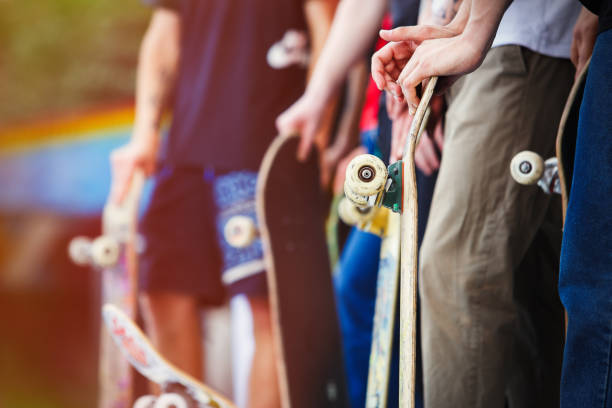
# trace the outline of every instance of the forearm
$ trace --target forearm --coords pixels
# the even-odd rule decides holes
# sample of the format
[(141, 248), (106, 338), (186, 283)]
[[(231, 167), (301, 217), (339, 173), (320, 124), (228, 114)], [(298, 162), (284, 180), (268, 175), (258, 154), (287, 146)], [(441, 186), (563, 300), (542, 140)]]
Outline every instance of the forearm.
[(471, 2), (468, 20), (462, 35), (468, 40), (468, 44), (472, 45), (477, 51), (482, 53), (482, 59), (488, 50), (492, 43), (503, 15), (512, 0), (465, 0)]
[(162, 118), (175, 84), (177, 75), (179, 55), (179, 31), (175, 19), (180, 18), (172, 12), (167, 10), (155, 11), (152, 20), (151, 25), (143, 40), (140, 51), (136, 85), (136, 113), (133, 137), (147, 143), (147, 138), (154, 138), (158, 136)]
[(349, 70), (359, 59), (363, 57), (375, 38), (387, 6), (387, 0), (342, 0), (338, 7), (330, 32), (308, 86), (307, 92), (318, 99), (328, 100), (345, 78)]

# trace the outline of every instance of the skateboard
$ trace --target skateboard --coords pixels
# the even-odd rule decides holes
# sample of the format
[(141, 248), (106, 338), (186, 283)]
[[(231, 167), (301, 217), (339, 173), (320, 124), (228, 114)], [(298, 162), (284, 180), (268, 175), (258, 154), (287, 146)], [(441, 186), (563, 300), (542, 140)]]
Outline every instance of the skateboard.
[[(115, 204), (109, 200), (105, 205), (102, 218), (102, 235), (94, 240), (84, 237), (75, 237), (69, 245), (69, 256), (77, 265), (90, 265), (101, 272), (101, 298), (102, 304), (110, 303), (116, 305), (133, 319), (136, 313), (136, 304), (138, 247), (142, 245), (138, 238), (137, 229), (137, 221), (140, 198), (145, 178), (143, 173), (138, 172), (134, 175), (129, 192), (121, 204)], [(110, 335), (102, 324), (100, 336), (99, 385), (98, 408), (126, 408), (132, 403), (133, 376), (129, 363), (114, 351)]]
[(179, 408), (196, 407), (235, 408), (234, 404), (218, 393), (182, 371), (169, 362), (160, 355), (143, 332), (138, 327), (128, 315), (115, 305), (107, 304), (102, 307), (102, 316), (110, 335), (126, 360), (139, 372), (144, 376), (161, 387), (163, 393), (158, 397), (148, 395), (140, 397), (134, 404), (133, 408)]
[(382, 239), (377, 280), (377, 290), (375, 308), (366, 397), (366, 408), (386, 407), (390, 369), (396, 304), (399, 280), (400, 248), (400, 240), (399, 215), (386, 208), (370, 207), (360, 208), (351, 203), (348, 199), (344, 198), (340, 203), (339, 214), (342, 220), (349, 225), (355, 225), (360, 229), (379, 235)]
[(295, 159), (300, 137), (293, 136), (278, 136), (272, 143), (264, 156), (258, 178), (256, 190), (256, 207), (263, 246), (272, 316), (281, 403), (284, 408), (347, 407), (348, 402), (343, 373), (342, 350), (333, 289), (328, 250), (326, 246), (325, 223), (328, 206), (319, 185), (319, 172), (316, 148), (304, 163)]
[(399, 403), (401, 408), (414, 408), (416, 339), (417, 265), (418, 210), (414, 154), (418, 140), (424, 129), (429, 115), (429, 105), (438, 77), (431, 77), (424, 89), (407, 137), (402, 160), (392, 164), (388, 167), (374, 155), (359, 155), (349, 163), (346, 173), (345, 194), (354, 204), (361, 207), (376, 206), (384, 206), (400, 214), (400, 251), (401, 255), (400, 268), (400, 380)]
[(564, 219), (570, 193), (578, 125), (578, 120), (590, 59), (576, 79), (571, 89), (562, 114), (556, 138), (556, 156), (544, 161), (540, 155), (534, 152), (526, 151), (518, 153), (511, 162), (510, 169), (512, 177), (519, 183), (528, 185), (537, 183), (546, 193), (560, 193), (562, 197), (563, 220)]

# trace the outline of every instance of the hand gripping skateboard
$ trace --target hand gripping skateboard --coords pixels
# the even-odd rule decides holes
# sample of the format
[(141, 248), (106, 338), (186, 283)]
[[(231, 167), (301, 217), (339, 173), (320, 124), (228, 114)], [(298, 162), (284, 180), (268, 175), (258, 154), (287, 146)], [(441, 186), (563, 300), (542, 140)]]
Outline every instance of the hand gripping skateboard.
[(510, 169), (512, 177), (519, 183), (528, 185), (537, 183), (546, 193), (560, 193), (562, 197), (563, 219), (565, 217), (571, 184), (578, 125), (578, 118), (590, 60), (589, 60), (576, 79), (571, 89), (562, 114), (556, 140), (556, 157), (549, 158), (544, 162), (541, 156), (534, 152), (526, 151), (518, 153), (511, 162)]
[(371, 155), (361, 155), (353, 159), (347, 168), (345, 191), (348, 198), (358, 206), (384, 206), (401, 213), (400, 228), (401, 273), (400, 284), (400, 388), (399, 403), (402, 408), (414, 408), (416, 333), (417, 267), (417, 196), (414, 157), (417, 142), (426, 125), (429, 111), (428, 107), (438, 78), (432, 77), (425, 88), (410, 128), (406, 143), (402, 160), (391, 165), (388, 169), (380, 159)]
[(399, 280), (400, 248), (400, 236), (399, 215), (383, 207), (359, 207), (354, 205), (348, 199), (344, 198), (339, 207), (340, 218), (347, 224), (354, 225), (363, 230), (381, 236), (382, 240), (377, 280), (377, 293), (376, 298), (366, 397), (366, 408), (386, 407), (390, 369), (396, 304)]
[(256, 206), (264, 252), (272, 316), (281, 401), (283, 408), (342, 407), (348, 406), (343, 374), (342, 353), (332, 282), (332, 277), (325, 237), (325, 219), (328, 207), (320, 189), (317, 154), (314, 150), (305, 162), (299, 162), (296, 158), (299, 136), (279, 136), (272, 143), (264, 156), (257, 181)]
[[(145, 177), (142, 172), (136, 172), (126, 197), (120, 205), (108, 200), (104, 207), (102, 221), (102, 235), (93, 240), (83, 237), (74, 237), (69, 246), (69, 256), (78, 265), (90, 265), (101, 272), (101, 298), (102, 304), (110, 303), (116, 305), (133, 319), (136, 311), (137, 269), (137, 254), (139, 243), (137, 232), (137, 221), (139, 204)], [(128, 363), (113, 350), (112, 340), (102, 324), (100, 339), (99, 387), (99, 408), (127, 408), (132, 400), (132, 372)]]
[(136, 370), (151, 381), (161, 386), (162, 394), (157, 398), (151, 395), (140, 397), (134, 404), (133, 408), (202, 408), (206, 407), (223, 408), (236, 408), (231, 402), (221, 395), (179, 369), (162, 357), (157, 351), (146, 336), (137, 326), (127, 314), (113, 304), (106, 304), (102, 310), (103, 319), (112, 338), (124, 357)]

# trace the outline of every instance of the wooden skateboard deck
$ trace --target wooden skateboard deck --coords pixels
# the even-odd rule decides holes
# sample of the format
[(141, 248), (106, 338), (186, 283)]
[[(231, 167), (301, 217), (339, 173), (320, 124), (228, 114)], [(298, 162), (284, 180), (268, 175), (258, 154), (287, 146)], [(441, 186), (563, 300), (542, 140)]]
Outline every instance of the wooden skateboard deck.
[(395, 318), (395, 313), (399, 281), (400, 243), (399, 215), (394, 213), (386, 208), (378, 209), (387, 213), (386, 225), (382, 237), (377, 282), (377, 290), (370, 357), (366, 397), (366, 408), (381, 408), (386, 407), (387, 401)]
[[(71, 243), (69, 251), (72, 259), (79, 264), (90, 264), (100, 271), (102, 304), (110, 303), (117, 306), (132, 319), (136, 316), (136, 301), (138, 260), (137, 249), (137, 224), (139, 203), (144, 182), (144, 175), (138, 171), (133, 178), (130, 190), (121, 204), (115, 204), (109, 200), (105, 205), (102, 218), (102, 236), (92, 241), (81, 237), (75, 238)], [(99, 376), (99, 408), (126, 408), (131, 405), (133, 398), (133, 375), (129, 364), (114, 348), (111, 337), (102, 323), (100, 335)]]
[(414, 408), (415, 400), (416, 339), (417, 305), (418, 239), (418, 214), (416, 176), (414, 158), (417, 140), (422, 130), (430, 101), (437, 81), (437, 77), (431, 77), (425, 89), (411, 125), (404, 150), (402, 184), (402, 205), (400, 227), (401, 246), (400, 299), (400, 377), (399, 398), (400, 408)]
[(562, 114), (556, 142), (556, 155), (559, 165), (558, 171), (561, 188), (563, 215), (563, 221), (565, 218), (571, 185), (578, 126), (578, 120), (580, 108), (583, 96), (590, 59), (589, 59), (575, 81), (572, 87)]
[[(103, 319), (112, 339), (121, 352), (121, 357), (149, 380), (161, 386), (163, 393), (170, 394), (173, 389), (181, 393), (173, 397), (181, 399), (185, 404), (181, 405), (176, 401), (177, 406), (191, 406), (195, 402), (199, 407), (235, 408), (235, 405), (226, 398), (179, 369), (159, 354), (150, 341), (127, 314), (115, 305), (107, 304), (102, 309)], [(148, 404), (153, 404), (155, 397), (151, 396), (141, 397), (141, 401), (147, 399)], [(166, 405), (157, 402), (155, 406), (175, 406), (174, 403)], [(148, 405), (141, 402), (143, 406)]]
[(342, 353), (328, 252), (326, 247), (324, 226), (327, 207), (319, 186), (318, 158), (315, 150), (303, 164), (296, 159), (299, 136), (279, 136), (274, 140), (264, 157), (258, 178), (256, 203), (261, 237), (263, 242), (275, 341), (277, 350), (277, 363), (282, 404), (283, 408), (344, 407), (348, 405), (343, 374)]

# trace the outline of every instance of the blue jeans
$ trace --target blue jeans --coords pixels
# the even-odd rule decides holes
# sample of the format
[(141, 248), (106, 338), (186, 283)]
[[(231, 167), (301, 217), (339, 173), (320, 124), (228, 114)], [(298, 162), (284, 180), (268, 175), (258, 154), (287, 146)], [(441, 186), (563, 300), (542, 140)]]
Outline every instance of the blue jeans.
[(612, 192), (612, 29), (599, 34), (596, 42), (580, 111), (572, 187), (567, 212), (562, 248), (559, 291), (569, 319), (564, 357), (561, 387), (561, 407), (587, 407), (591, 408), (612, 407)]

